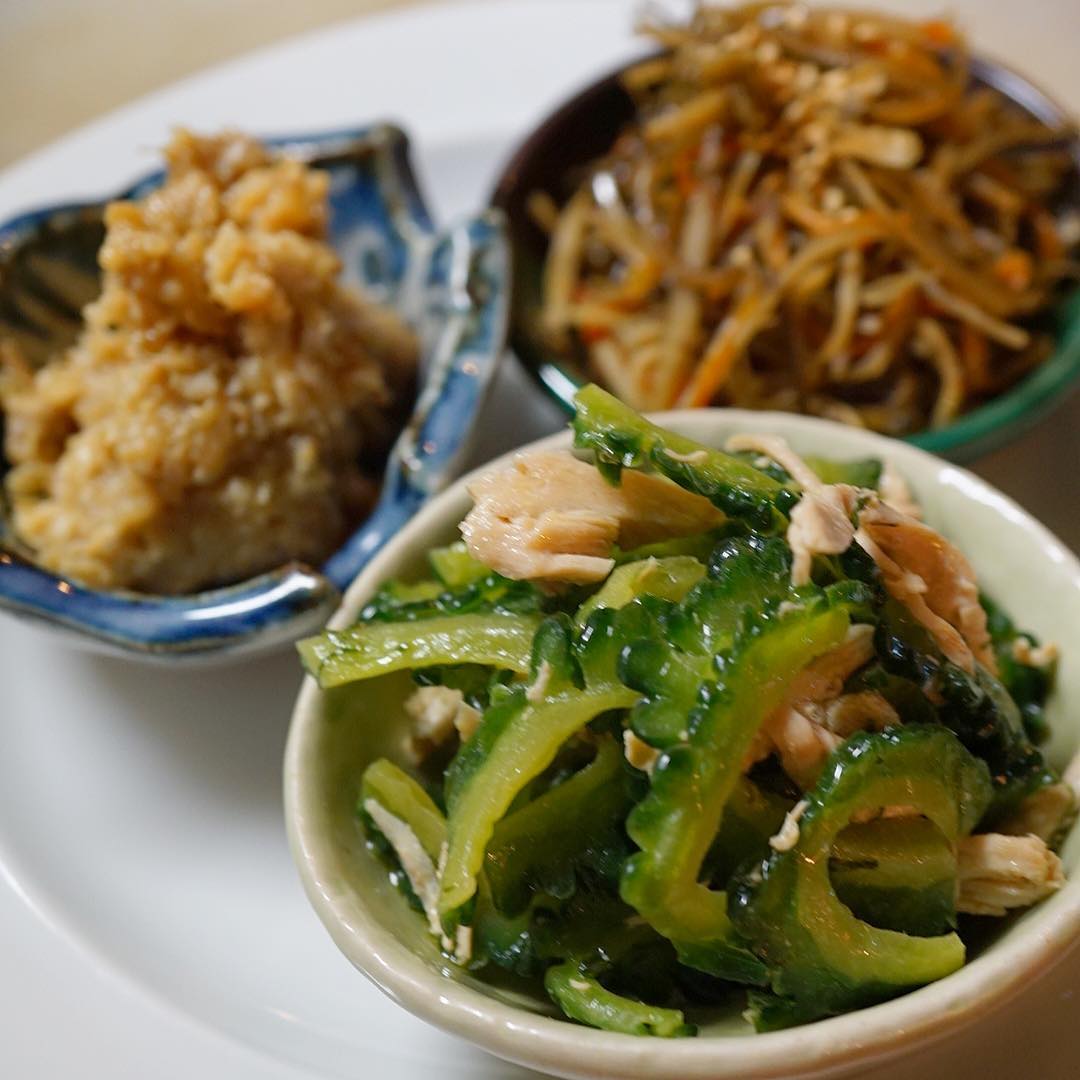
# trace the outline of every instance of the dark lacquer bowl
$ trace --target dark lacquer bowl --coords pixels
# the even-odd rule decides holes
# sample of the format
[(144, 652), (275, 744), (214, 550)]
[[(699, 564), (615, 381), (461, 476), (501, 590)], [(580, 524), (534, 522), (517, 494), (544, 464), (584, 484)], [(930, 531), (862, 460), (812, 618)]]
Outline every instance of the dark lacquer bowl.
[[(556, 352), (540, 331), (543, 268), (547, 252), (547, 237), (528, 214), (527, 202), (532, 192), (546, 192), (560, 205), (569, 197), (587, 165), (607, 152), (620, 130), (634, 117), (634, 104), (621, 82), (622, 73), (640, 59), (609, 74), (570, 97), (531, 132), (513, 154), (497, 182), (490, 204), (506, 212), (514, 264), (510, 342), (516, 355), (535, 378), (569, 412), (573, 412), (572, 399), (577, 390), (591, 379), (576, 356)], [(1080, 289), (1063, 299), (1052, 315), (1055, 338), (1054, 354), (1013, 388), (944, 427), (915, 433), (905, 441), (957, 461), (969, 461), (1020, 436), (1062, 402), (1080, 381)], [(1069, 113), (1023, 77), (996, 62), (975, 57), (971, 65), (973, 82), (994, 88), (1028, 114), (1052, 127), (1074, 128)], [(1066, 201), (1080, 208), (1080, 139), (1071, 138), (1068, 146), (1075, 165), (1062, 196)]]

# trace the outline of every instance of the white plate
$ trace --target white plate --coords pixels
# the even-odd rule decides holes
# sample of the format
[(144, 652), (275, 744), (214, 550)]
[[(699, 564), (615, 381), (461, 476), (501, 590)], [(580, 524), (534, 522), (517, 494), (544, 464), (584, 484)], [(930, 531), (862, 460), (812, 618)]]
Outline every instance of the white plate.
[[(271, 1080), (330, 1077), (382, 1080), (480, 1080), (526, 1076), (418, 1022), (369, 986), (338, 953), (305, 901), (287, 851), (281, 819), (279, 761), (299, 671), (289, 653), (231, 668), (177, 674), (69, 651), (25, 626), (4, 618), (0, 633), (0, 1076), (16, 1078)], [(634, 3), (621, 0), (533, 0), (414, 9), (309, 35), (172, 87), (96, 123), (0, 175), (0, 217), (41, 201), (105, 193), (145, 168), (175, 122), (207, 129), (228, 123), (266, 132), (332, 127), (385, 116), (410, 129), (437, 209), (446, 217), (476, 207), (515, 138), (574, 85), (633, 52), (628, 26)], [(1076, 1075), (1071, 1036), (1080, 981), (1080, 954), (1076, 953), (993, 1019), (876, 1076), (888, 1080), (942, 1076), (1058, 1080)], [(950, 6), (969, 13), (980, 47), (1015, 61), (1076, 109), (1080, 94), (1072, 44), (1080, 37), (1080, 9), (1070, 0), (1043, 0), (1036, 20), (1006, 0), (968, 0)], [(1019, 448), (996, 456), (984, 470), (1077, 547), (1080, 517), (1068, 493), (1078, 460), (1072, 437), (1080, 411), (1075, 405)], [(558, 427), (562, 417), (509, 366), (488, 411), (477, 460)]]

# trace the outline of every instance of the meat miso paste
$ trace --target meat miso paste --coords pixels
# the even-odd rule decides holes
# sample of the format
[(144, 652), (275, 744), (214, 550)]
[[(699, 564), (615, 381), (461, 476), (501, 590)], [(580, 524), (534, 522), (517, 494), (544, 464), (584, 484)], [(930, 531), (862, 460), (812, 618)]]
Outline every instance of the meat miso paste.
[(39, 564), (92, 586), (180, 594), (249, 576), (293, 558), (316, 562), (328, 555), (370, 506), (376, 486), (358, 462), (379, 458), (411, 391), (418, 349), (413, 335), (397, 317), (339, 283), (340, 261), (327, 242), (329, 175), (275, 154), (238, 132), (204, 138), (179, 130), (165, 152), (168, 168), (165, 184), (138, 202), (113, 202), (105, 213), (107, 236), (99, 254), (104, 292), (85, 309), (83, 331), (75, 346), (35, 373), (9, 348), (3, 360), (0, 396), (6, 415), (7, 490), (15, 531)]

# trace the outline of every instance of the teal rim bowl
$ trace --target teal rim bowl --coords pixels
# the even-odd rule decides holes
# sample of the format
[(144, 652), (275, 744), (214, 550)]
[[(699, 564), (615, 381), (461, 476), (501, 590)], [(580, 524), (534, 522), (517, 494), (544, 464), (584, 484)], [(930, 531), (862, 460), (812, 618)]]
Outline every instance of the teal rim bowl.
[[(634, 114), (633, 102), (621, 84), (621, 74), (637, 60), (608, 74), (571, 96), (527, 136), (505, 166), (491, 197), (491, 204), (507, 213), (513, 257), (513, 285), (510, 344), (519, 361), (568, 413), (573, 413), (573, 397), (590, 379), (574, 357), (554, 352), (536, 331), (547, 238), (528, 215), (527, 201), (532, 191), (545, 191), (561, 204), (568, 193), (566, 181), (608, 150), (615, 135)], [(969, 461), (1018, 438), (1064, 402), (1080, 381), (1080, 288), (1063, 297), (1045, 316), (1056, 341), (1053, 354), (1012, 388), (939, 429), (926, 429), (905, 437), (904, 441), (954, 461)], [(994, 60), (972, 58), (972, 83), (993, 88), (1037, 120), (1071, 132), (1066, 145), (1074, 166), (1061, 197), (1062, 204), (1080, 208), (1080, 140), (1070, 113), (1021, 75)]]

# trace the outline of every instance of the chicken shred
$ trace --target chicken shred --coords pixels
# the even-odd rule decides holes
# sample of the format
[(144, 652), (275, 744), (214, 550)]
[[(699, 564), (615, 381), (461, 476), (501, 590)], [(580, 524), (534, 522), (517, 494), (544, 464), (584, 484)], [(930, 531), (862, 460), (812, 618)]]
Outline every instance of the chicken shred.
[(417, 688), (404, 703), (404, 710), (413, 722), (411, 731), (406, 738), (404, 749), (407, 757), (413, 764), (420, 764), (438, 747), (446, 743), (456, 732), (463, 742), (474, 733), (480, 719), (479, 712), (464, 702), (461, 690), (432, 685)]
[(786, 704), (769, 717), (751, 753), (759, 760), (775, 750), (787, 775), (804, 791), (813, 786), (826, 759), (843, 742), (842, 738), (811, 718), (805, 705)]
[(1060, 859), (1039, 836), (1009, 836), (997, 833), (971, 835), (960, 842), (958, 854), (959, 892), (957, 910), (971, 914), (1002, 916), (1010, 909), (1029, 906), (1062, 887), (1065, 879)]
[(431, 933), (438, 938), (443, 935), (438, 913), (439, 875), (430, 858), (409, 825), (394, 815), (373, 798), (364, 801), (364, 808), (376, 826), (393, 848), (415, 894), (419, 900), (426, 916)]
[(805, 790), (813, 784), (826, 758), (853, 730), (867, 726), (866, 718), (875, 724), (887, 705), (883, 699), (861, 715), (851, 708), (846, 722), (851, 723), (859, 716), (858, 727), (840, 733), (829, 725), (829, 711), (845, 699), (841, 693), (845, 681), (851, 674), (870, 660), (873, 654), (873, 628), (863, 623), (851, 627), (844, 642), (815, 660), (795, 678), (785, 702), (768, 717), (758, 733), (744, 763), (745, 768), (774, 752), (778, 754), (785, 772)]
[(1026, 637), (1016, 637), (1012, 644), (1012, 655), (1017, 662), (1027, 666), (1040, 667), (1047, 667), (1055, 662), (1059, 658), (1060, 650), (1056, 643), (1050, 641), (1035, 647)]
[(829, 730), (845, 738), (859, 730), (872, 729), (878, 730), (900, 723), (900, 718), (893, 706), (877, 691), (861, 691), (840, 696), (826, 706), (822, 724)]
[(810, 583), (813, 557), (818, 554), (827, 555), (841, 554), (850, 547), (856, 532), (852, 517), (860, 496), (858, 489), (846, 484), (835, 484), (807, 490), (791, 512), (786, 539), (792, 551), (792, 583), (797, 586)]
[(769, 839), (769, 844), (772, 849), (779, 852), (787, 851), (796, 846), (800, 838), (799, 822), (809, 805), (805, 799), (797, 802), (786, 815), (779, 831)]
[(881, 500), (900, 513), (915, 520), (922, 520), (922, 509), (914, 497), (906, 479), (893, 465), (890, 460), (885, 460), (879, 481), (879, 489)]
[(793, 551), (792, 583), (799, 585), (809, 582), (813, 556), (820, 554), (839, 554), (854, 540), (876, 561), (888, 591), (933, 635), (947, 658), (970, 673), (978, 662), (996, 675), (998, 665), (990, 642), (985, 612), (979, 601), (976, 577), (970, 563), (956, 547), (918, 519), (920, 513), (904, 480), (888, 464), (882, 474), (882, 494), (841, 484), (825, 485), (781, 437), (770, 435), (736, 435), (727, 440), (726, 449), (757, 451), (779, 464), (805, 491), (792, 513), (786, 539)]
[(932, 634), (948, 658), (968, 672), (973, 672), (976, 660), (992, 673), (997, 674), (997, 663), (990, 641), (985, 610), (980, 603), (976, 576), (968, 560), (956, 547), (927, 525), (906, 516), (873, 497), (859, 514), (859, 529), (855, 538), (879, 566), (888, 592), (897, 600)]
[(725, 516), (707, 500), (681, 488), (666, 479), (628, 470), (617, 487), (607, 483), (595, 467), (563, 451), (537, 451), (517, 456), (509, 467), (485, 474), (468, 487), (475, 504), (460, 527), (471, 555), (506, 577), (556, 583), (593, 583), (604, 579), (614, 566), (611, 553), (614, 544), (629, 547), (705, 531), (721, 523)]
[(999, 826), (1001, 833), (1020, 836), (1035, 835), (1049, 844), (1058, 836), (1075, 815), (1077, 804), (1076, 794), (1068, 783), (1060, 782), (1045, 786), (1026, 796)]
[(874, 656), (873, 641), (874, 628), (868, 624), (855, 624), (849, 628), (844, 641), (833, 649), (818, 657), (797, 676), (791, 687), (790, 700), (822, 702), (838, 696), (845, 680), (856, 670), (870, 660)]
[(773, 461), (786, 471), (793, 480), (806, 490), (813, 490), (825, 486), (821, 479), (789, 445), (783, 437), (777, 435), (744, 433), (733, 435), (726, 440), (725, 450), (732, 453), (745, 452), (757, 453)]
[(850, 546), (856, 534), (852, 517), (860, 494), (859, 489), (844, 484), (826, 485), (782, 437), (768, 434), (736, 434), (726, 441), (725, 448), (732, 452), (748, 451), (758, 453), (780, 465), (804, 490), (804, 494), (791, 513), (786, 539), (793, 553), (792, 583), (798, 586), (809, 583), (813, 557), (818, 554), (840, 554)]

